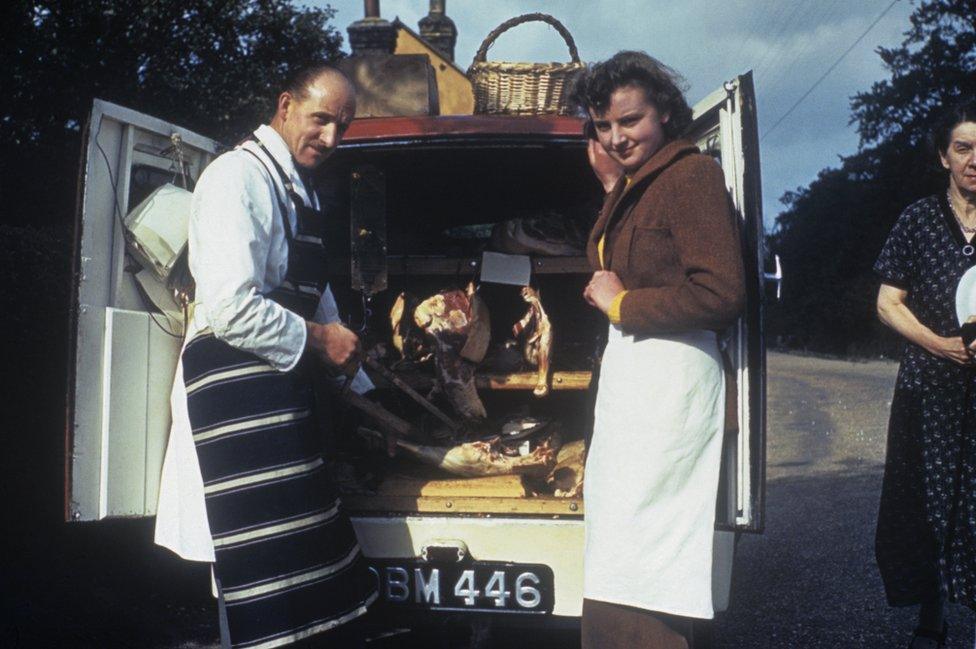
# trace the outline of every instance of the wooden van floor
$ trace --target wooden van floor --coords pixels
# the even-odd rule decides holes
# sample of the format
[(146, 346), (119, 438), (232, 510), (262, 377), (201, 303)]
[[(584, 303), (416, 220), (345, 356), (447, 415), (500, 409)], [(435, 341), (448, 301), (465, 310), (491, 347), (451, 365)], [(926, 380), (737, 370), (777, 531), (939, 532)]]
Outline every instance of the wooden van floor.
[[(558, 480), (548, 486), (544, 477), (531, 477), (515, 474), (467, 478), (451, 476), (433, 467), (418, 463), (405, 456), (360, 458), (357, 469), (349, 469), (370, 476), (370, 489), (343, 493), (343, 503), (352, 512), (374, 512), (545, 515), (583, 516), (583, 495), (569, 497), (552, 495), (553, 488), (570, 489), (573, 483), (581, 481), (585, 453), (583, 440), (569, 440), (560, 448), (552, 475)], [(568, 482), (562, 472), (568, 472)]]
[(377, 490), (377, 496), (413, 497), (477, 497), (524, 498), (529, 494), (520, 476), (514, 475), (492, 476), (472, 478), (431, 479), (414, 475), (394, 474), (383, 480)]

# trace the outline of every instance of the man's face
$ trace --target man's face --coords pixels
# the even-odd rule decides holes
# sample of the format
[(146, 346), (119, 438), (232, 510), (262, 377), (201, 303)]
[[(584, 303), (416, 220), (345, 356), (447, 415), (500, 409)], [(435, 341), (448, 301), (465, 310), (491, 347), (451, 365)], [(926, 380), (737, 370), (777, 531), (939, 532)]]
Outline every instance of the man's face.
[(355, 115), (355, 93), (350, 83), (338, 74), (323, 74), (307, 87), (307, 97), (300, 99), (285, 91), (279, 98), (277, 115), (271, 124), (280, 134), (288, 146), (297, 165), (307, 170), (314, 170), (334, 151)]

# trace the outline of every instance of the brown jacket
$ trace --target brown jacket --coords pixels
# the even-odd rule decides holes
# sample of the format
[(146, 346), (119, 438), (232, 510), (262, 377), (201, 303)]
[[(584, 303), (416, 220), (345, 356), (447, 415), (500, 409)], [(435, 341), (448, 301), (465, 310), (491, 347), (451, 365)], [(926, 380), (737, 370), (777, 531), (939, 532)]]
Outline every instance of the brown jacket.
[[(696, 329), (721, 331), (734, 323), (744, 308), (745, 292), (742, 248), (737, 222), (719, 165), (687, 140), (676, 140), (665, 145), (634, 174), (629, 184), (623, 178), (607, 196), (601, 213), (590, 235), (587, 251), (591, 267), (601, 269), (597, 248), (599, 240), (606, 234), (603, 268), (613, 271), (619, 276), (627, 292), (620, 305), (620, 325), (626, 333), (641, 335), (669, 334)], [(728, 386), (727, 428), (735, 426), (734, 375)]]
[(625, 332), (639, 335), (673, 333), (695, 329), (721, 330), (732, 324), (741, 313), (745, 297), (743, 264), (738, 229), (720, 167), (688, 141), (678, 140), (667, 144), (639, 169), (628, 185), (623, 178), (607, 196), (601, 213), (589, 238), (588, 255), (593, 269), (600, 269), (597, 244), (605, 232), (604, 267), (617, 273), (628, 292), (621, 303), (621, 324)]

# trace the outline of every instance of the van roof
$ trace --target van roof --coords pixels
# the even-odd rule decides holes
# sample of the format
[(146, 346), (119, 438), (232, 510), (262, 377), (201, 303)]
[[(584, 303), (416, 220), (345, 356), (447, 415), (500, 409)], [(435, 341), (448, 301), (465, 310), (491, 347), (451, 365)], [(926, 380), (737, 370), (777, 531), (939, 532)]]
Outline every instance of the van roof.
[(577, 117), (547, 115), (539, 116), (463, 115), (439, 116), (383, 117), (357, 119), (352, 122), (343, 137), (343, 144), (365, 144), (375, 142), (406, 140), (425, 140), (463, 138), (489, 138), (497, 137), (508, 139), (513, 136), (546, 137), (561, 139), (583, 139), (583, 120)]

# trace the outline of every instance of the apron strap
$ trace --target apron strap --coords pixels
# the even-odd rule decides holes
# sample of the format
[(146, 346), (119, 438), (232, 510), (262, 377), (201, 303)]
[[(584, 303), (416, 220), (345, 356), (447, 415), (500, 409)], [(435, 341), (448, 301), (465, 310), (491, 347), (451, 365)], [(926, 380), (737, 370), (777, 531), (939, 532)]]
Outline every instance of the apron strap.
[[(270, 299), (308, 319), (313, 316), (319, 302), (325, 284), (312, 269), (324, 258), (321, 244), (313, 245), (304, 240), (298, 240), (294, 237), (304, 230), (302, 214), (315, 211), (306, 206), (300, 196), (294, 191), (294, 187), (284, 170), (261, 142), (253, 135), (243, 142), (252, 141), (256, 143), (274, 166), (294, 205), (296, 213), (296, 232), (293, 233), (288, 220), (288, 205), (275, 182), (273, 189), (284, 219), (283, 224), (289, 251), (289, 259), (284, 284), (265, 294)], [(251, 149), (241, 147), (261, 164), (273, 179), (274, 173), (263, 158)]]
[[(276, 184), (272, 183), (274, 193), (280, 208), (282, 215), (284, 229), (287, 241), (291, 243), (293, 239), (293, 235), (289, 221), (287, 216), (288, 212), (287, 204), (281, 195)], [(273, 173), (268, 167), (261, 157), (254, 152), (248, 149), (242, 147), (242, 149), (254, 157), (265, 169), (273, 178)]]
[[(294, 189), (294, 184), (289, 176), (280, 164), (261, 141), (257, 137), (252, 134), (250, 139), (258, 146), (271, 162), (275, 168), (285, 187), (295, 202), (304, 204), (304, 202)], [(312, 195), (304, 181), (302, 181), (302, 186), (308, 196)]]

